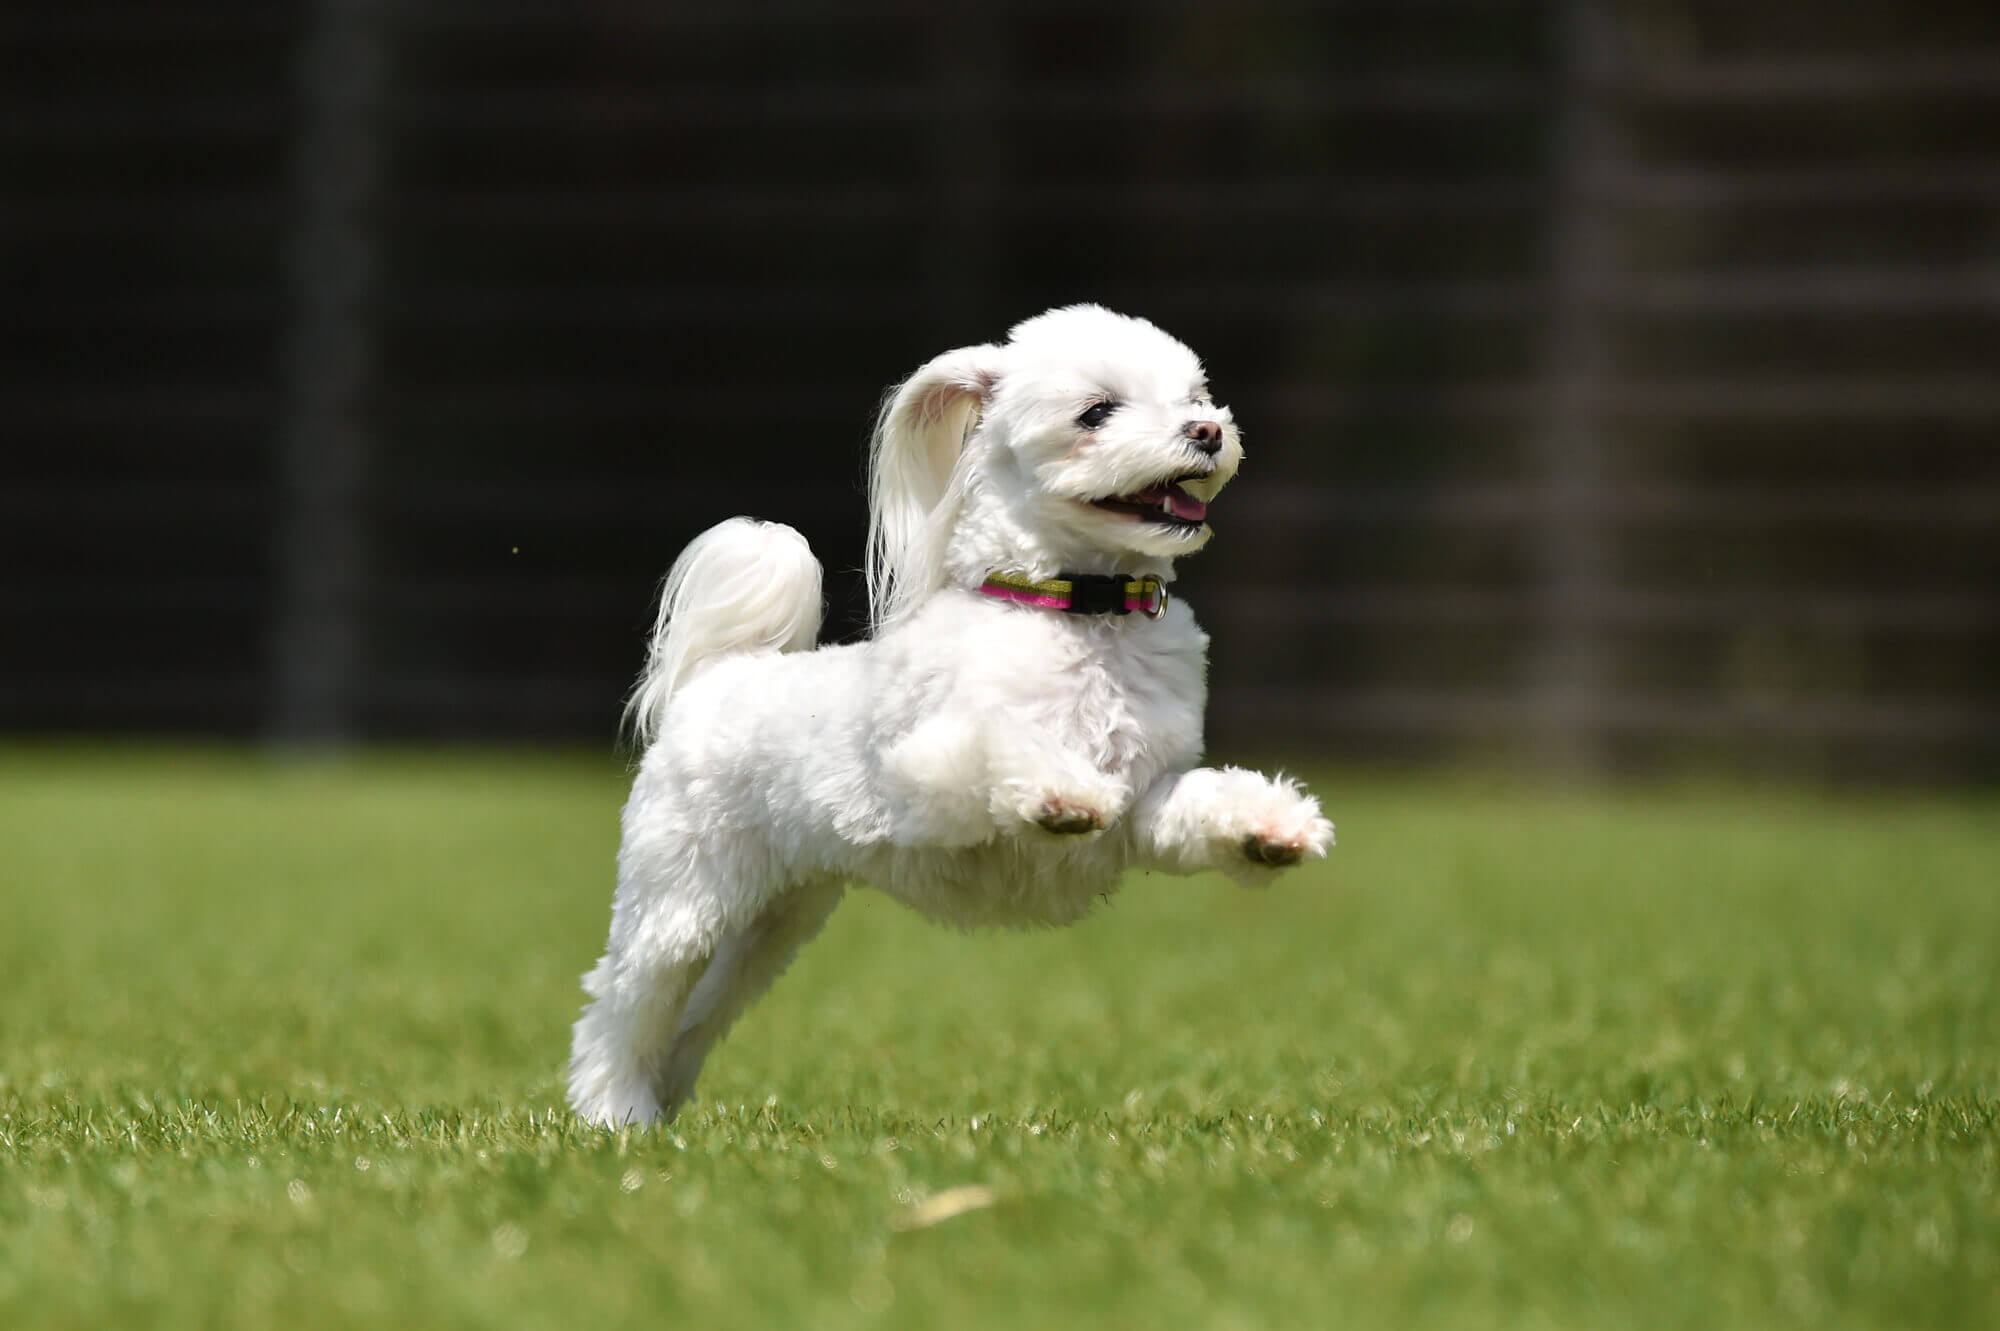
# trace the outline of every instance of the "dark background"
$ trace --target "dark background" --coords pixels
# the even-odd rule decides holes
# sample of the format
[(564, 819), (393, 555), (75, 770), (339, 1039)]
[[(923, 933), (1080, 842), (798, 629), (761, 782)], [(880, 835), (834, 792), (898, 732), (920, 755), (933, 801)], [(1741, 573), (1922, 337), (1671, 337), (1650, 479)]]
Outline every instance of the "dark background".
[(5, 281), (0, 728), (15, 733), (178, 733), (322, 743), (381, 738), (609, 739), (661, 572), (696, 530), (739, 511), (798, 525), (829, 568), (830, 636), (859, 631), (860, 450), (881, 390), (941, 349), (988, 339), (1048, 305), (1090, 299), (1152, 318), (1197, 348), (1245, 428), (1249, 460), (1180, 588), (1214, 636), (1211, 735), (1221, 750), (1501, 759), (1603, 771), (1722, 766), (1839, 779), (1995, 779), (2000, 755), (2000, 10), (1989, 0), (1793, 4), (1404, 0), (1315, 4), (339, 3), (71, 4), (8, 6), (0, 23), (0, 281)]

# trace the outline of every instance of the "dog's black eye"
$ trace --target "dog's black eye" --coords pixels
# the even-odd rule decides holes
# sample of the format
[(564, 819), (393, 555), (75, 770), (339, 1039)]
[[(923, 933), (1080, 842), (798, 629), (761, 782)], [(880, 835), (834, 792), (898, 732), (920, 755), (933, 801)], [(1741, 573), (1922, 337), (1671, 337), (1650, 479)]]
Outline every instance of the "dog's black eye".
[(1077, 417), (1077, 423), (1084, 428), (1093, 430), (1103, 425), (1110, 416), (1116, 410), (1117, 404), (1112, 402), (1099, 402), (1089, 407)]

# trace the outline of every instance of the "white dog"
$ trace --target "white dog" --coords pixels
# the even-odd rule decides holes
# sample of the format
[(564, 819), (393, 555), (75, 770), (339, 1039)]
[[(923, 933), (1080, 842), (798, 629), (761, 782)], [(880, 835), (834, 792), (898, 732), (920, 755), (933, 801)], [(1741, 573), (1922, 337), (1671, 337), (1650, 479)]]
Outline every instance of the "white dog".
[(821, 614), (820, 566), (793, 529), (737, 517), (697, 537), (673, 565), (630, 718), (646, 747), (625, 812), (607, 952), (583, 982), (593, 999), (575, 1026), (568, 1099), (580, 1116), (601, 1124), (647, 1123), (670, 1115), (689, 1097), (707, 1052), (827, 919), (848, 882), (868, 883), (935, 919), (955, 925), (1050, 925), (1078, 920), (1134, 866), (1185, 874), (1215, 868), (1253, 885), (1333, 844), (1333, 826), (1293, 783), (1234, 768), (1200, 768), (1207, 640), (1185, 607), (1167, 598), (1175, 560), (1208, 542), (1207, 509), (1243, 456), (1231, 413), (1210, 399), (1198, 357), (1152, 324), (1088, 305), (1055, 310), (1016, 326), (1006, 344), (971, 346), (933, 359), (888, 397), (871, 444), (868, 578), (875, 632), (867, 643), (814, 648)]

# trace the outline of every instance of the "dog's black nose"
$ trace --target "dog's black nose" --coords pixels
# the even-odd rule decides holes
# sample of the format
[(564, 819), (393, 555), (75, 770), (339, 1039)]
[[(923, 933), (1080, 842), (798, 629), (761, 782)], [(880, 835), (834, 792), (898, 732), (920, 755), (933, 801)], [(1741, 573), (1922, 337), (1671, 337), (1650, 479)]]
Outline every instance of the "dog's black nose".
[(1223, 429), (1216, 421), (1189, 421), (1184, 427), (1184, 434), (1195, 449), (1212, 457), (1221, 450), (1223, 442)]

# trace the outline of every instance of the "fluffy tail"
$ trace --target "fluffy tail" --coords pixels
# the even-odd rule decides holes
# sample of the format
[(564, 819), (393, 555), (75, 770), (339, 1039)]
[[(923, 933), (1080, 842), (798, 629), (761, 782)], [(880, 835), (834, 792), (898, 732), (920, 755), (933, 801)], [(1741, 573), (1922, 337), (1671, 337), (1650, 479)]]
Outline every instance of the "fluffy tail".
[(666, 577), (645, 667), (625, 709), (625, 725), (641, 749), (658, 734), (670, 696), (701, 663), (718, 656), (743, 652), (808, 650), (815, 645), (822, 617), (821, 568), (803, 537), (790, 526), (740, 517), (729, 519), (701, 534), (684, 549)]

